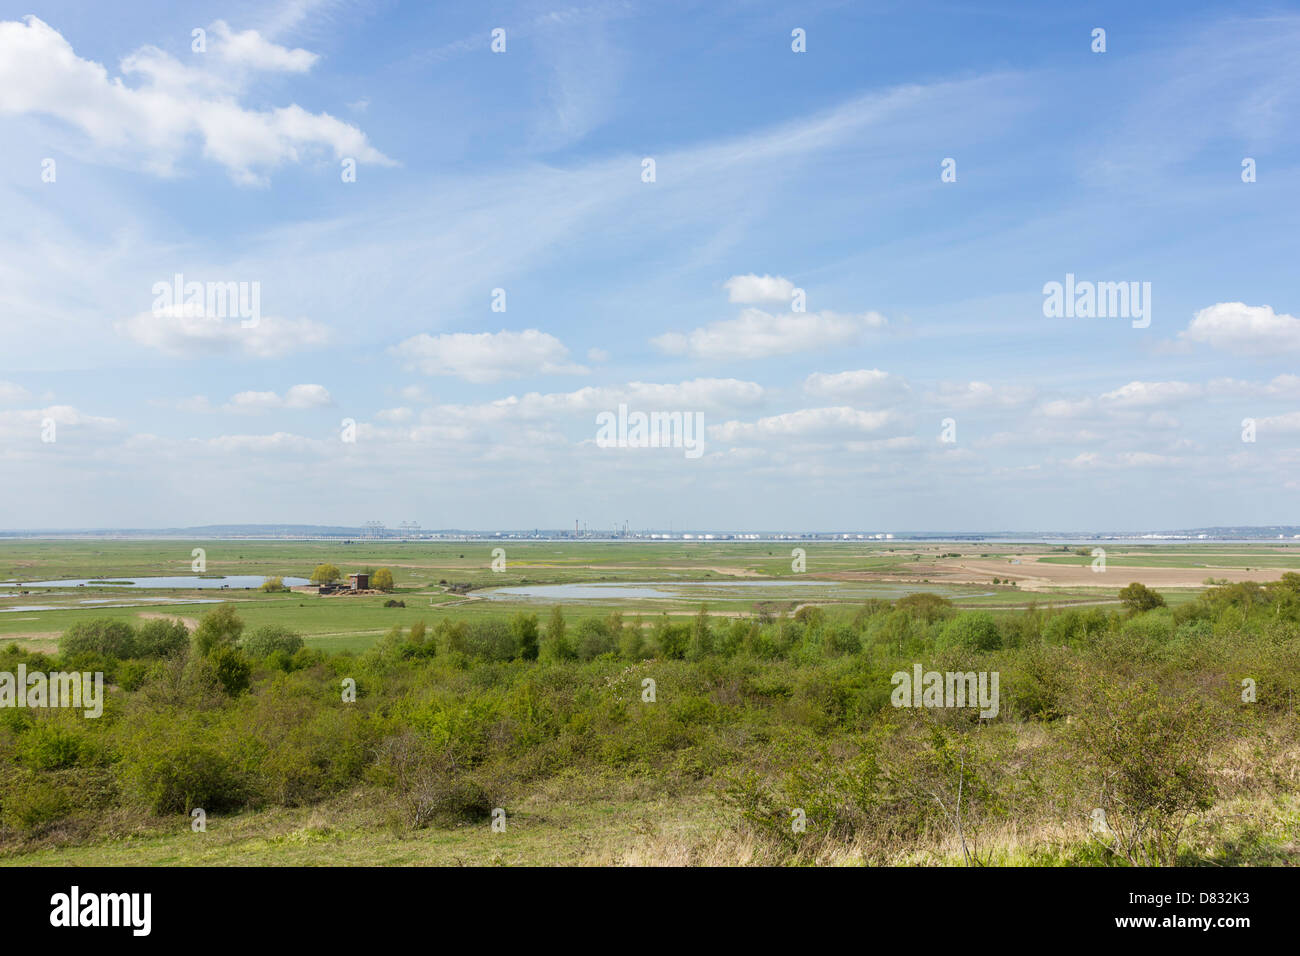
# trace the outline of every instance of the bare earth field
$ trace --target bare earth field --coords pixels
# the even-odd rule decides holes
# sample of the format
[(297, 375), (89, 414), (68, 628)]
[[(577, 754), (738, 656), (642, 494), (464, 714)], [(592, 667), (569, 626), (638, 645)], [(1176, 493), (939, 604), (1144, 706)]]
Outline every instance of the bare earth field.
[(1207, 577), (1234, 582), (1250, 580), (1264, 582), (1280, 579), (1288, 568), (1187, 568), (1124, 566), (1121, 560), (1108, 560), (1105, 572), (1093, 572), (1089, 561), (1081, 560), (1081, 565), (1053, 564), (1024, 558), (1017, 566), (1006, 560), (942, 561), (926, 571), (930, 579), (954, 583), (985, 583), (992, 577), (1012, 577), (1023, 590), (1040, 591), (1063, 587), (1121, 587), (1135, 580), (1153, 588), (1202, 588)]

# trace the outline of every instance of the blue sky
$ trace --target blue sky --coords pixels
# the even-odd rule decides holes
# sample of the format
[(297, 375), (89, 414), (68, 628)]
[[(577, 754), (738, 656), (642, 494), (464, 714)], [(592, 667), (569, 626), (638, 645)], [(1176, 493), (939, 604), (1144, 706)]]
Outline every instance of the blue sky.
[[(0, 528), (165, 527), (212, 523), (418, 521), (426, 527), (693, 527), (726, 530), (1149, 530), (1220, 524), (1300, 523), (1300, 293), (1294, 259), (1300, 216), (1300, 9), (1286, 4), (604, 3), (444, 4), (293, 1), (278, 3), (0, 4), (0, 524)], [(703, 415), (705, 452), (597, 445), (596, 415), (619, 408)], [(1150, 326), (1117, 315), (1047, 318), (1043, 287), (1070, 274), (1087, 281), (1151, 283)], [(178, 273), (198, 283), (258, 283), (259, 322), (157, 305), (153, 285)], [(791, 50), (793, 29), (806, 31), (806, 53)], [(505, 30), (505, 53), (491, 51), (493, 29)]]

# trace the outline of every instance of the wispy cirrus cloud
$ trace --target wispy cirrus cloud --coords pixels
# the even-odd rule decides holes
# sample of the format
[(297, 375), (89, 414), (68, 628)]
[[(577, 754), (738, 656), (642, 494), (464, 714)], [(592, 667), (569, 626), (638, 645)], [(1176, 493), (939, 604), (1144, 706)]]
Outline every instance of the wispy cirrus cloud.
[(26, 401), (31, 398), (31, 393), (25, 388), (15, 383), (4, 381), (0, 381), (0, 404), (14, 404)]

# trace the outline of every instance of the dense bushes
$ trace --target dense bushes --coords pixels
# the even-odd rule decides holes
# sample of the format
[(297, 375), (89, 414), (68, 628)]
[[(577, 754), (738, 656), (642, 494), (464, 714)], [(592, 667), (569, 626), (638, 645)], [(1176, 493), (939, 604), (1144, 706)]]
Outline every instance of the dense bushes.
[(215, 813), (240, 808), (246, 804), (249, 787), (230, 758), (215, 747), (196, 740), (166, 740), (140, 749), (122, 763), (124, 788), (156, 814), (187, 813), (196, 808)]
[[(854, 608), (806, 607), (795, 616), (633, 618), (550, 611), (543, 627), (532, 613), (397, 625), (364, 655), (329, 655), (303, 647), (300, 635), (274, 625), (246, 631), (232, 605), (207, 612), (191, 642), (179, 622), (152, 621), (137, 630), (112, 622), (82, 622), (64, 635), (58, 660), (5, 648), (0, 667), (52, 670), (75, 657), (114, 661), (118, 683), (100, 720), (70, 719), (70, 714), (0, 709), (0, 842), (32, 838), (79, 814), (79, 780), (109, 781), (95, 792), (126, 813), (183, 814), (311, 804), (363, 787), (382, 796), (409, 826), (485, 824), (492, 808), (518, 799), (547, 776), (617, 774), (662, 790), (701, 786), (709, 794), (729, 786), (738, 821), (775, 860), (798, 858), (823, 841), (847, 841), (884, 861), (901, 846), (945, 843), (970, 862), (988, 861), (988, 834), (1006, 820), (1083, 820), (1093, 808), (1105, 809), (1119, 835), (1106, 859), (1159, 862), (1186, 859), (1186, 830), (1217, 800), (1224, 785), (1211, 771), (1224, 730), (1277, 720), (1278, 749), (1295, 745), (1290, 703), (1300, 681), (1300, 615), (1287, 587), (1233, 588), (1175, 607), (1133, 612), (1094, 607), (1002, 613), (958, 610), (932, 596)], [(918, 664), (941, 671), (998, 671), (1001, 676), (1001, 712), (991, 723), (969, 710), (907, 710), (891, 706), (891, 674)], [(1290, 786), (1281, 770), (1258, 776), (1261, 789)], [(355, 703), (339, 694), (343, 677), (357, 682)], [(809, 841), (791, 827), (794, 809), (801, 811)], [(1243, 677), (1258, 697), (1245, 704)]]
[(939, 634), (939, 646), (985, 651), (995, 650), (1002, 645), (1002, 637), (996, 622), (990, 613), (984, 612), (964, 612), (949, 619), (942, 627)]
[[(189, 634), (182, 622), (164, 619), (148, 620), (136, 630), (128, 622), (107, 618), (76, 622), (62, 636), (59, 643), (59, 654), (67, 661), (115, 661), (136, 658), (160, 658), (172, 656), (185, 648), (189, 642)], [(95, 669), (83, 667), (76, 669)]]

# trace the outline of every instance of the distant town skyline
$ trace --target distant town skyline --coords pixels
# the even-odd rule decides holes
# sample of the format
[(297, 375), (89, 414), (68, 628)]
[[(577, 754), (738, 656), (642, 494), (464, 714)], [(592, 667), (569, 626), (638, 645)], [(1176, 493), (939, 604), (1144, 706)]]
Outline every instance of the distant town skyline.
[(220, 525), (173, 528), (0, 529), (0, 538), (44, 537), (135, 538), (300, 540), (304, 539), (344, 540), (350, 543), (385, 540), (411, 542), (445, 540), (540, 540), (561, 542), (582, 540), (627, 541), (750, 541), (763, 542), (813, 540), (831, 543), (900, 544), (912, 541), (1093, 541), (1110, 540), (1162, 542), (1236, 541), (1293, 543), (1300, 540), (1300, 526), (1236, 527), (1129, 532), (1100, 529), (1063, 529), (1039, 531), (902, 530), (895, 532), (863, 532), (839, 530), (757, 530), (622, 528), (581, 525), (573, 530), (554, 528), (512, 529), (403, 528), (317, 525)]

